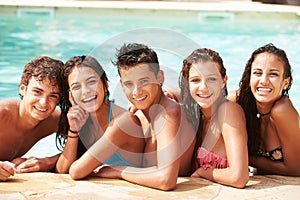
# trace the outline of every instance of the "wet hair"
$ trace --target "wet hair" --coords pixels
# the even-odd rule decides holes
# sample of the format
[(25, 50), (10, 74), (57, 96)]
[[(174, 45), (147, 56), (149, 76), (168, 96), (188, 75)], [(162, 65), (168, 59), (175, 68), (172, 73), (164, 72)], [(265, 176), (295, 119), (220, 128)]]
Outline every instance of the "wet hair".
[[(61, 93), (63, 89), (63, 81), (61, 75), (64, 64), (62, 61), (58, 60), (45, 56), (41, 56), (32, 60), (28, 63), (25, 65), (22, 76), (21, 77), (21, 83), (25, 85), (27, 87), (29, 83), (31, 78), (33, 78), (37, 81), (43, 81), (47, 79), (49, 80), (52, 86), (57, 86), (59, 89)], [(20, 98), (23, 99), (23, 95), (19, 94)]]
[(107, 75), (106, 74), (104, 70), (98, 61), (94, 58), (90, 56), (86, 56), (84, 55), (82, 56), (75, 56), (69, 59), (65, 64), (62, 71), (63, 83), (66, 92), (63, 95), (63, 111), (61, 115), (63, 119), (59, 126), (59, 129), (56, 135), (56, 145), (58, 149), (62, 149), (65, 143), (65, 138), (66, 140), (69, 128), (69, 125), (67, 115), (68, 111), (71, 106), (71, 104), (69, 100), (69, 88), (68, 79), (69, 75), (75, 67), (88, 67), (94, 70), (99, 76), (104, 87), (106, 94), (105, 93), (106, 98), (109, 98), (108, 81)]
[[(37, 81), (43, 81), (47, 79), (49, 80), (51, 85), (53, 86), (57, 86), (59, 88), (60, 92), (60, 96), (58, 104), (60, 108), (62, 113), (64, 113), (64, 96), (63, 94), (66, 90), (63, 79), (62, 75), (62, 71), (64, 66), (64, 64), (62, 61), (58, 60), (45, 56), (41, 56), (34, 59), (25, 65), (22, 76), (21, 77), (21, 83), (27, 86), (29, 83), (31, 78), (33, 78)], [(64, 119), (61, 114), (59, 120), (59, 125), (64, 122)], [(23, 99), (23, 95), (19, 94), (20, 98)]]
[(285, 51), (276, 47), (271, 43), (260, 47), (253, 52), (250, 58), (247, 62), (241, 79), (239, 83), (239, 93), (237, 97), (237, 103), (241, 105), (245, 113), (247, 130), (248, 136), (248, 149), (249, 155), (254, 156), (256, 155), (258, 151), (261, 144), (260, 131), (260, 121), (257, 117), (258, 111), (256, 105), (256, 100), (251, 90), (250, 83), (251, 74), (251, 70), (252, 64), (257, 56), (262, 53), (269, 53), (274, 55), (278, 57), (283, 64), (284, 70), (283, 79), (290, 78), (290, 82), (287, 88), (282, 91), (282, 96), (289, 96), (288, 92), (292, 84), (292, 76), (291, 67)]
[(129, 43), (131, 44), (124, 44), (121, 48), (117, 50), (116, 56), (116, 61), (112, 63), (117, 66), (118, 70), (118, 74), (119, 74), (121, 78), (120, 69), (124, 69), (126, 70), (139, 64), (144, 63), (148, 64), (150, 71), (154, 72), (155, 75), (157, 75), (160, 69), (159, 64), (158, 58), (156, 53), (154, 50), (143, 44), (133, 43)]
[[(185, 111), (188, 121), (192, 123), (196, 132), (196, 144), (194, 150), (193, 157), (193, 161), (195, 165), (197, 149), (200, 145), (201, 147), (203, 131), (204, 127), (202, 117), (202, 113), (200, 107), (190, 94), (189, 81), (189, 72), (193, 64), (200, 63), (212, 62), (217, 64), (220, 73), (222, 78), (226, 78), (226, 70), (223, 64), (223, 60), (218, 53), (210, 49), (206, 48), (201, 48), (193, 51), (188, 57), (184, 59), (182, 68), (179, 79), (179, 86), (181, 90), (180, 98), (180, 102), (182, 102), (182, 106)], [(222, 91), (223, 97), (227, 96), (228, 93), (226, 85), (225, 85)]]

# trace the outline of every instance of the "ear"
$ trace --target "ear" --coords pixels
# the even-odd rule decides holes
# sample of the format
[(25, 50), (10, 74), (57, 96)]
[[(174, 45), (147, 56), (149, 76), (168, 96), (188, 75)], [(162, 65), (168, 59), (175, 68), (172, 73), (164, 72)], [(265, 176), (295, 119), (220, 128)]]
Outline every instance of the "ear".
[(106, 81), (105, 80), (105, 85), (108, 91), (109, 85), (107, 81)]
[(19, 87), (20, 91), (20, 95), (23, 96), (24, 96), (27, 89), (27, 86), (25, 85), (21, 82), (20, 81)]
[(123, 92), (125, 92), (124, 89), (123, 83), (121, 78), (120, 77), (120, 82)]
[(284, 80), (284, 87), (283, 87), (285, 91), (287, 89), (290, 83), (290, 77), (289, 77), (285, 79)]
[(103, 85), (103, 89), (105, 93), (106, 94), (108, 90), (109, 86), (107, 81), (105, 81), (105, 85)]
[(164, 82), (164, 72), (161, 70), (160, 70), (157, 75), (157, 79), (160, 85), (162, 86)]
[(227, 74), (223, 79), (222, 89), (223, 88), (224, 88), (227, 82), (228, 78)]

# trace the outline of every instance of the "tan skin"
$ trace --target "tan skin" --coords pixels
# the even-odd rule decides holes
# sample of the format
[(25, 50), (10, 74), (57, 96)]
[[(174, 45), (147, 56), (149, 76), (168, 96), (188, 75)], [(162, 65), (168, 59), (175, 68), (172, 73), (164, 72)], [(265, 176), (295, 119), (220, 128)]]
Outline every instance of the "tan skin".
[[(86, 177), (89, 175), (94, 175), (93, 172), (98, 170), (97, 168), (113, 155), (117, 150), (123, 158), (128, 162), (134, 165), (140, 166), (142, 162), (142, 153), (144, 149), (144, 140), (140, 126), (138, 122), (137, 118), (129, 113), (124, 113), (111, 122), (109, 126), (106, 130), (104, 134), (96, 143), (92, 145), (90, 149), (85, 153), (78, 160), (74, 161), (70, 167), (69, 174), (74, 179), (81, 179)], [(130, 135), (127, 131), (131, 131)]]
[[(112, 120), (108, 125), (109, 108), (110, 106), (108, 101), (104, 100), (106, 91), (104, 86), (98, 74), (91, 68), (83, 66), (76, 66), (71, 72), (68, 77), (68, 82), (70, 86), (70, 100), (72, 104), (67, 116), (70, 124), (70, 129), (74, 131), (79, 131), (79, 135), (82, 127), (86, 122), (88, 115), (94, 123), (93, 127), (96, 131), (90, 131), (89, 134), (101, 139), (91, 142), (96, 142), (92, 149), (89, 149), (79, 160), (75, 161), (77, 156), (77, 150), (79, 137), (71, 138), (78, 135), (69, 131), (68, 135), (72, 137), (68, 137), (64, 150), (59, 159), (56, 166), (56, 171), (60, 173), (69, 173), (73, 179), (78, 179), (83, 178), (91, 174), (98, 166), (102, 164), (117, 151), (127, 161), (135, 165), (141, 165), (142, 160), (140, 156), (144, 149), (144, 141), (141, 128), (137, 123), (138, 121), (134, 115), (125, 112), (125, 110), (115, 104), (113, 106)], [(134, 135), (126, 134), (123, 129), (118, 127), (125, 127), (127, 126), (135, 133)], [(120, 125), (122, 117), (126, 119), (133, 119), (125, 125)], [(84, 143), (88, 149), (93, 144), (88, 144)], [(135, 157), (130, 155), (131, 153), (139, 155)], [(133, 123), (131, 128), (129, 123)], [(93, 154), (97, 151), (97, 155)], [(120, 120), (115, 119), (120, 117)]]
[(28, 158), (21, 158), (37, 141), (55, 132), (58, 128), (58, 122), (61, 111), (55, 110), (59, 97), (59, 89), (53, 86), (46, 80), (39, 82), (32, 78), (27, 86), (20, 84), (20, 92), (23, 96), (23, 100), (4, 100), (0, 101), (0, 172), (0, 180), (5, 181), (16, 172), (21, 173), (39, 171), (50, 171), (54, 166), (59, 155), (43, 158), (36, 158), (32, 157)]
[[(284, 68), (280, 59), (275, 55), (268, 53), (262, 53), (257, 55), (252, 65), (250, 83), (252, 92), (256, 99), (257, 107), (260, 113), (267, 113), (271, 110), (271, 114), (261, 117), (261, 135), (263, 142), (262, 148), (266, 151), (272, 150), (281, 146), (282, 147), (284, 162), (277, 162), (264, 157), (250, 157), (249, 161), (251, 166), (258, 168), (258, 173), (269, 174), (274, 174), (296, 176), (300, 176), (300, 162), (299, 158), (300, 150), (300, 119), (297, 111), (289, 98), (281, 95), (283, 89), (287, 87), (289, 83), (289, 78), (284, 79), (283, 76)], [(259, 88), (262, 87), (269, 89), (264, 92), (260, 92), (255, 88)], [(232, 96), (230, 97), (233, 99), (236, 97)]]
[[(109, 101), (104, 100), (105, 88), (98, 74), (92, 69), (88, 67), (82, 66), (76, 66), (71, 72), (68, 77), (68, 81), (70, 88), (69, 98), (72, 106), (69, 110), (67, 115), (71, 130), (75, 131), (79, 131), (86, 122), (89, 115), (92, 120), (97, 127), (93, 127), (98, 130), (88, 132), (89, 134), (94, 135), (95, 138), (100, 138), (108, 127), (108, 120), (110, 105)], [(64, 150), (59, 159), (56, 165), (56, 171), (59, 173), (69, 173), (69, 169), (72, 163), (76, 160), (78, 143), (79, 137), (75, 137), (78, 135), (69, 131), (68, 134), (70, 136), (67, 140)], [(113, 105), (112, 121), (117, 116), (118, 116), (125, 112), (125, 110), (115, 104), (111, 104)], [(84, 103), (85, 99), (88, 99), (95, 96), (96, 98), (88, 103)], [(139, 148), (139, 144), (142, 144), (143, 140), (137, 138), (137, 148)], [(84, 143), (87, 145), (87, 148), (91, 146), (91, 144)], [(119, 140), (125, 141), (125, 138)], [(70, 138), (73, 136), (76, 138)]]
[(206, 62), (204, 63), (196, 63), (191, 66), (189, 73), (189, 87), (191, 95), (200, 106), (204, 117), (203, 119), (205, 125), (202, 146), (207, 150), (227, 159), (229, 167), (220, 169), (216, 168), (209, 168), (205, 169), (200, 166), (192, 175), (192, 177), (202, 177), (216, 182), (222, 184), (240, 188), (244, 188), (249, 179), (248, 168), (247, 135), (245, 119), (242, 108), (236, 103), (226, 100), (222, 93), (222, 88), (226, 85), (227, 77), (222, 78), (218, 68), (218, 64), (213, 62)]
[(162, 190), (170, 190), (175, 189), (178, 175), (188, 175), (191, 165), (193, 149), (195, 142), (194, 138), (195, 134), (191, 124), (187, 123), (186, 119), (178, 104), (164, 95), (161, 86), (164, 79), (162, 70), (156, 76), (149, 68), (147, 64), (142, 63), (126, 70), (124, 69), (121, 70), (121, 83), (124, 91), (128, 99), (143, 116), (142, 123), (146, 140), (146, 145), (144, 153), (144, 168), (125, 167), (103, 168), (97, 175), (101, 177), (112, 178), (121, 178), (130, 182), (141, 185)]

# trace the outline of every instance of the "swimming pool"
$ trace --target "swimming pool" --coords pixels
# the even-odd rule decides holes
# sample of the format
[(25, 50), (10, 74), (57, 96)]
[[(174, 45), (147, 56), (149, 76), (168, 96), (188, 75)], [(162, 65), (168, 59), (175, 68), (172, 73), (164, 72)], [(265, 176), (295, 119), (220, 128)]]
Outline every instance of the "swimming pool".
[[(50, 11), (41, 10), (41, 12), (21, 10), (18, 14), (0, 14), (0, 36), (1, 40), (0, 51), (0, 99), (13, 98), (18, 99), (18, 85), (24, 65), (33, 58), (43, 54), (65, 61), (72, 56), (86, 54), (96, 55), (104, 68), (108, 70), (113, 98), (118, 99), (122, 92), (118, 89), (118, 78), (115, 70), (111, 66), (110, 61), (114, 56), (114, 50), (119, 47), (114, 45), (129, 41), (135, 38), (146, 43), (150, 41), (151, 37), (155, 38), (155, 46), (149, 45), (158, 51), (161, 64), (173, 73), (167, 73), (167, 80), (166, 87), (176, 86), (178, 73), (181, 67), (182, 58), (189, 54), (188, 50), (197, 46), (211, 48), (219, 52), (222, 57), (229, 76), (228, 85), (229, 90), (237, 89), (241, 75), (247, 60), (255, 48), (271, 42), (286, 51), (293, 69), (294, 82), (289, 95), (298, 111), (300, 111), (300, 80), (298, 71), (300, 60), (300, 18), (276, 14), (250, 13), (234, 13), (226, 12), (222, 13), (208, 12), (173, 12), (135, 10), (99, 9), (97, 14), (87, 15), (86, 13), (79, 15), (80, 11), (76, 10), (76, 15), (72, 12), (54, 15)], [(49, 151), (48, 141), (41, 141), (38, 147), (42, 152), (41, 157), (46, 152), (53, 152), (55, 147)], [(125, 101), (121, 99), (116, 103), (127, 106)], [(188, 44), (184, 51), (178, 50), (184, 46)], [(32, 150), (37, 155), (36, 150)], [(53, 141), (53, 135), (50, 140)]]

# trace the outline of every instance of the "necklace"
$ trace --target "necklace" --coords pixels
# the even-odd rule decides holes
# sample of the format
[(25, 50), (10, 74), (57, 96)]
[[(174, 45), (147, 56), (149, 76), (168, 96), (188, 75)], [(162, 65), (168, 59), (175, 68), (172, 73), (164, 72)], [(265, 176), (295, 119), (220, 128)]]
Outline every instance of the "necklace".
[(259, 118), (263, 116), (269, 115), (271, 113), (271, 109), (268, 113), (262, 113), (258, 112), (257, 114), (257, 118)]

